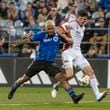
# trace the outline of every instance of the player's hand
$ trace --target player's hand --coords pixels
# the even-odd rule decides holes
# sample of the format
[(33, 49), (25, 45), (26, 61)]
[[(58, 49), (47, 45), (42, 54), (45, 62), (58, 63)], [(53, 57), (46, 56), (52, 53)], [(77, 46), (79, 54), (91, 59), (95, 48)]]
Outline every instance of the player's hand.
[(24, 36), (23, 35), (22, 40), (28, 39), (28, 36)]
[(24, 36), (29, 37), (30, 37), (34, 34), (33, 31), (30, 31)]
[(10, 44), (11, 49), (12, 48), (16, 48), (17, 46), (17, 44)]
[(30, 31), (21, 38), (23, 39), (27, 39), (34, 34), (32, 31)]
[(29, 43), (30, 42), (30, 38), (28, 37), (24, 37), (23, 39), (22, 37), (22, 42), (25, 43)]
[(72, 45), (73, 43), (73, 39), (68, 37), (67, 36), (66, 40), (69, 45)]

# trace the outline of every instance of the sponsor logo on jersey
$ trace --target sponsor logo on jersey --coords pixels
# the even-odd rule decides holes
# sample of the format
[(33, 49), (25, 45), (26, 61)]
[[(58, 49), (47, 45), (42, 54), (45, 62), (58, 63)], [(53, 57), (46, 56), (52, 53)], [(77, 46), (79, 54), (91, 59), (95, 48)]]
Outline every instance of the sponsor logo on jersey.
[(52, 38), (48, 38), (47, 40), (47, 38), (42, 41), (47, 42), (53, 41), (52, 40)]
[(58, 42), (58, 37), (54, 36), (56, 37), (53, 37), (53, 41), (56, 42)]

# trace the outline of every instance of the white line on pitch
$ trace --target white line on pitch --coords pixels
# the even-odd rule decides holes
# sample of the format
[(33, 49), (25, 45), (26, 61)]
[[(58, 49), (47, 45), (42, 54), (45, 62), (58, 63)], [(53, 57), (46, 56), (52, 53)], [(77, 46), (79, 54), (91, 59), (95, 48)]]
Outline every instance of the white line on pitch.
[[(15, 103), (16, 104), (13, 103), (11, 104), (0, 104), (0, 106), (33, 106), (37, 105), (37, 103), (35, 104), (29, 104), (23, 103), (25, 104), (17, 103), (19, 104)], [(95, 101), (82, 101), (79, 103), (93, 103), (97, 101)], [(110, 100), (105, 100), (107, 101), (103, 101), (100, 103), (110, 103)], [(46, 103), (42, 103), (42, 104), (47, 105), (51, 105), (52, 103), (44, 102)], [(70, 104), (74, 102), (72, 102), (63, 102), (66, 104)], [(54, 104), (55, 103), (53, 103), (53, 104)], [(63, 103), (62, 102), (62, 104), (63, 104)]]
[[(98, 101), (81, 101), (81, 103), (93, 103)], [(107, 101), (103, 101), (100, 103), (108, 103), (109, 102), (110, 104), (110, 100), (105, 100)], [(70, 103), (74, 103), (72, 102), (63, 102), (68, 104)]]

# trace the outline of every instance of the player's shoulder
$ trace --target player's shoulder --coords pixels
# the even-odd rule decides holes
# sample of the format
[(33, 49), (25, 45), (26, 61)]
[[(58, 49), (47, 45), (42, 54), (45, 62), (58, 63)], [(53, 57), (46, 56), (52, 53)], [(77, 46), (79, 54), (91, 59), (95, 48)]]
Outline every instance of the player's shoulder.
[(39, 40), (43, 39), (46, 35), (46, 32), (44, 31), (40, 31), (36, 33), (33, 35), (33, 38), (39, 38)]
[(47, 33), (44, 31), (40, 31), (36, 34), (41, 34), (45, 35)]
[(75, 20), (71, 20), (67, 22), (71, 25), (78, 25), (77, 21)]
[(76, 20), (69, 20), (68, 23), (76, 23)]
[(72, 20), (68, 21), (63, 24), (62, 25), (62, 26), (66, 26), (73, 27), (77, 26), (77, 21), (75, 20)]
[(36, 34), (39, 36), (44, 37), (48, 34), (44, 31), (41, 31)]

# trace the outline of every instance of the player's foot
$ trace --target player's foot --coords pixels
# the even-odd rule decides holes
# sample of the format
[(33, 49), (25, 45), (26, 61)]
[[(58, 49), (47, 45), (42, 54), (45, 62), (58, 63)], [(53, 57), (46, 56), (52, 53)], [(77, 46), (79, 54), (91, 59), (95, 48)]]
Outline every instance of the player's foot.
[(97, 96), (97, 101), (99, 101), (99, 102), (104, 98), (107, 96), (107, 91), (105, 91), (101, 93)]
[(57, 83), (55, 85), (54, 83), (51, 93), (51, 95), (54, 99), (56, 97), (59, 89), (59, 84)]
[(73, 102), (76, 104), (78, 104), (81, 99), (82, 99), (85, 94), (86, 93), (82, 93), (78, 95), (77, 95), (73, 98)]
[(8, 99), (12, 99), (14, 94), (16, 90), (20, 85), (21, 84), (18, 84), (15, 82), (12, 87), (8, 95)]
[(54, 99), (57, 95), (57, 90), (55, 89), (54, 88), (51, 92), (51, 95)]
[(15, 92), (17, 90), (15, 89), (12, 87), (12, 88), (8, 95), (8, 99), (12, 99)]

